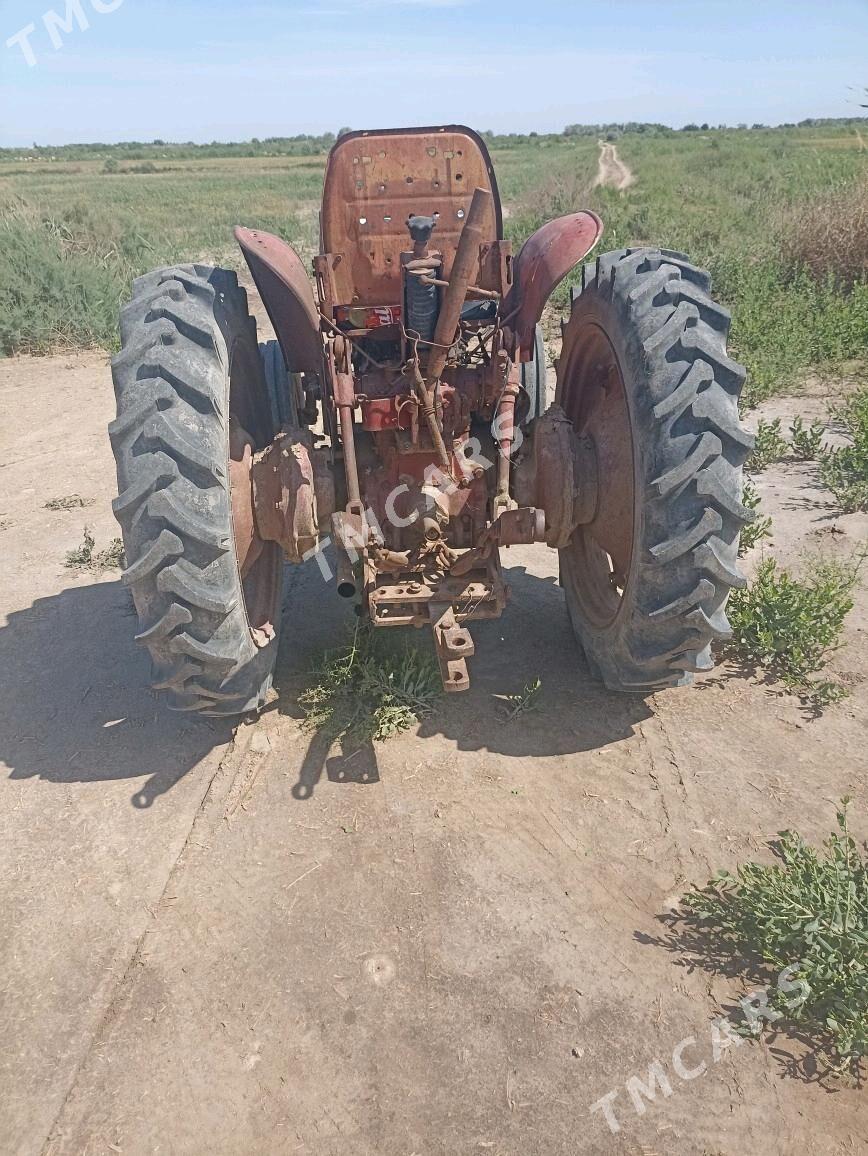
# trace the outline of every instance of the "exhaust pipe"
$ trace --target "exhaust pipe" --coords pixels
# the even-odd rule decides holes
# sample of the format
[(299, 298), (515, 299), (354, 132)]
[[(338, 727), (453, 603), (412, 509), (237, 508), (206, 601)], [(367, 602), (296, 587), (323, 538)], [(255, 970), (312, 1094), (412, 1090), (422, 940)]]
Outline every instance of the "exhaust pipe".
[(434, 347), (429, 358), (426, 375), (428, 382), (438, 382), (443, 372), (459, 325), (461, 310), (465, 302), (468, 290), (478, 270), (479, 250), (484, 238), (482, 224), (493, 195), (487, 190), (476, 187), (458, 244), (434, 335)]
[(338, 548), (337, 555), (337, 592), (342, 598), (349, 599), (355, 597), (357, 590), (357, 582), (349, 555), (344, 551)]

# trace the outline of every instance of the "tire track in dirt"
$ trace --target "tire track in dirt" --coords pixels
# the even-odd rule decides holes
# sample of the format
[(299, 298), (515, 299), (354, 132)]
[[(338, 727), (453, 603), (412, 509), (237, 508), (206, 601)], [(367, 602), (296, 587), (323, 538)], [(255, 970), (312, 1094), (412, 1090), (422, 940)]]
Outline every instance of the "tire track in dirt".
[(630, 169), (619, 157), (614, 144), (600, 141), (600, 153), (597, 176), (594, 183), (594, 187), (603, 186), (613, 187), (620, 191), (624, 190), (634, 183), (634, 177)]

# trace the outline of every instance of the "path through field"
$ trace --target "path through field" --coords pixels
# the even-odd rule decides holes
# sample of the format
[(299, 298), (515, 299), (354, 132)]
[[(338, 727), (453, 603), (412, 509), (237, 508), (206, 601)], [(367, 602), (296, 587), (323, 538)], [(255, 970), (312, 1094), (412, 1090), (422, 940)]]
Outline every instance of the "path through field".
[[(471, 692), (448, 701), (414, 733), (381, 746), (332, 746), (301, 729), (293, 701), (314, 659), (337, 639), (351, 615), (312, 566), (289, 571), (277, 706), (239, 727), (171, 712), (147, 689), (148, 667), (119, 573), (72, 572), (62, 562), (89, 524), (100, 549), (118, 532), (109, 508), (116, 480), (105, 427), (114, 411), (106, 358), (78, 356), (0, 361), (0, 854), (3, 1002), (0, 1018), (0, 1151), (25, 1156), (308, 1154), (315, 1156), (549, 1156), (617, 1154), (819, 1156), (864, 1151), (868, 1111), (860, 1091), (817, 1083), (802, 1041), (782, 1033), (769, 1045), (733, 1042), (712, 1025), (743, 991), (737, 976), (712, 973), (704, 942), (667, 922), (678, 896), (719, 868), (760, 855), (775, 832), (792, 825), (817, 842), (834, 823), (834, 799), (853, 794), (856, 835), (865, 837), (868, 598), (863, 589), (832, 669), (852, 687), (853, 697), (811, 722), (795, 700), (719, 670), (692, 689), (642, 699), (609, 695), (592, 680), (571, 638), (553, 554), (544, 548), (511, 548), (504, 559), (514, 596), (503, 620), (479, 626)], [(868, 517), (830, 512), (810, 466), (780, 466), (762, 476), (763, 497), (788, 533), (771, 548), (786, 558), (812, 546), (844, 554), (868, 533)], [(537, 676), (543, 681), (538, 711), (505, 723), (495, 696), (516, 692)], [(638, 1115), (626, 1086), (657, 1061), (668, 1083)], [(621, 1130), (615, 1135), (592, 1105), (606, 1095)], [(46, 510), (47, 501), (73, 493), (85, 506)]]
[(611, 143), (599, 141), (600, 153), (597, 176), (594, 182), (595, 186), (610, 186), (623, 191), (635, 181), (632, 172), (619, 157), (615, 145)]

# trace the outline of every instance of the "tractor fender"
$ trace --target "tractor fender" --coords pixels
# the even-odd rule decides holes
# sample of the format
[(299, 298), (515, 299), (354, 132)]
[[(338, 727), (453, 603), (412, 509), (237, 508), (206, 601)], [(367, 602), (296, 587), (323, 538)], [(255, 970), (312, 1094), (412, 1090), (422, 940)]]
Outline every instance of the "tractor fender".
[(235, 236), (242, 250), (275, 331), (289, 372), (318, 374), (322, 372), (323, 348), (320, 320), (312, 285), (301, 259), (290, 245), (272, 234), (236, 226)]
[(598, 242), (603, 230), (603, 222), (595, 213), (586, 210), (556, 218), (540, 227), (525, 243), (513, 263), (512, 285), (501, 307), (502, 324), (509, 329), (513, 337), (508, 344), (513, 357), (523, 362), (533, 358), (535, 330), (549, 296), (569, 272), (588, 255)]

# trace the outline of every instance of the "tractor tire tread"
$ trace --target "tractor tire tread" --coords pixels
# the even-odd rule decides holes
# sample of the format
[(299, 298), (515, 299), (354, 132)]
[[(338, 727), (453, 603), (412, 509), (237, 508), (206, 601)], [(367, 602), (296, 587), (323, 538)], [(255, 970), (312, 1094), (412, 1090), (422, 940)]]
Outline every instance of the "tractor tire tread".
[[(623, 334), (633, 383), (625, 381), (640, 459), (636, 479), (636, 501), (641, 508), (635, 532), (632, 574), (613, 625), (597, 628), (583, 611), (578, 587), (580, 573), (572, 574), (569, 547), (562, 551), (561, 570), (575, 632), (591, 667), (610, 689), (642, 694), (691, 681), (694, 673), (712, 668), (711, 645), (731, 636), (724, 606), (731, 588), (745, 585), (738, 566), (738, 533), (752, 515), (742, 504), (742, 465), (754, 442), (739, 421), (738, 397), (745, 378), (744, 368), (728, 356), (726, 346), (731, 314), (710, 297), (711, 277), (682, 254), (666, 249), (638, 248), (605, 253), (586, 265), (566, 323), (559, 373), (569, 373), (569, 354), (585, 317), (604, 318)], [(569, 383), (559, 381), (558, 398)]]
[(122, 529), (127, 566), (122, 581), (130, 588), (139, 618), (138, 640), (150, 651), (154, 687), (168, 692), (173, 709), (232, 716), (262, 707), (270, 688), (277, 640), (258, 646), (248, 623), (231, 532), (231, 506), (227, 475), (229, 342), (252, 339), (256, 351), (255, 322), (249, 315), (247, 296), (232, 272), (197, 264), (158, 269), (135, 280), (132, 299), (121, 312), (122, 349), (111, 363), (118, 411), (109, 431), (117, 464), (119, 495), (112, 506)]

